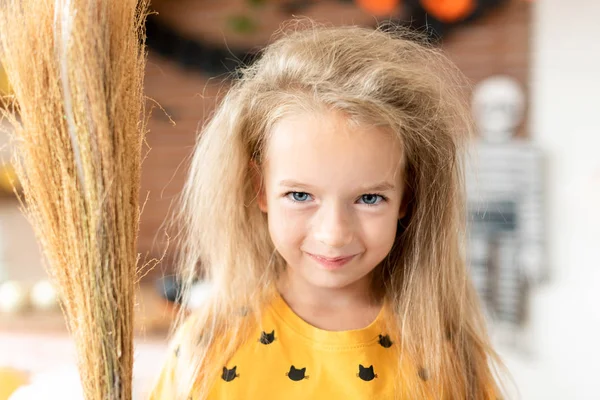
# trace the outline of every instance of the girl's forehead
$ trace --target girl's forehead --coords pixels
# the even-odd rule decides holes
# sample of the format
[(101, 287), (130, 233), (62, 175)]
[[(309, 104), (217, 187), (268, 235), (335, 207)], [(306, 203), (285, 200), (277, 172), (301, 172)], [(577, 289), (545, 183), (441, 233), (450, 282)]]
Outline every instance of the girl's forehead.
[(272, 175), (294, 175), (296, 180), (303, 177), (307, 179), (347, 181), (348, 179), (371, 181), (396, 178), (403, 165), (403, 153), (399, 139), (386, 130), (371, 126), (349, 123), (349, 118), (342, 113), (332, 111), (325, 114), (299, 113), (282, 118), (273, 127), (270, 133), (265, 152), (265, 171)]

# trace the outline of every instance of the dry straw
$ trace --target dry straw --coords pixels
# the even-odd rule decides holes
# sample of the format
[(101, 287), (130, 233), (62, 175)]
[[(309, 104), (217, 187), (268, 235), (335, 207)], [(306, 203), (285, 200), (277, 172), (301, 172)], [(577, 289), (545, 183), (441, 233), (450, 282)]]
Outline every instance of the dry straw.
[(23, 189), (23, 205), (42, 247), (49, 273), (58, 286), (64, 313), (77, 348), (80, 373), (86, 400), (130, 399), (132, 395), (133, 325), (134, 290), (138, 274), (137, 236), (138, 232), (141, 153), (145, 129), (143, 82), (145, 59), (143, 24), (146, 12), (146, 1), (128, 0), (4, 0), (0, 6), (0, 57), (15, 92), (5, 114), (14, 126), (15, 163)]

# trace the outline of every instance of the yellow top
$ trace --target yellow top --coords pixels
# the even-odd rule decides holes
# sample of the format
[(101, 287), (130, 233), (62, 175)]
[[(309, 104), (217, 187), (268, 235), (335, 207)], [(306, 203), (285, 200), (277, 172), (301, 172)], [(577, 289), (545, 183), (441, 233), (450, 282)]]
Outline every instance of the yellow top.
[[(387, 307), (383, 307), (375, 321), (365, 328), (346, 331), (328, 331), (316, 328), (298, 317), (281, 297), (277, 296), (271, 305), (266, 308), (261, 320), (261, 326), (256, 328), (225, 366), (219, 366), (219, 378), (213, 383), (208, 400), (254, 399), (267, 400), (271, 399), (302, 400), (311, 399), (378, 400), (403, 399), (402, 388), (412, 384), (419, 384), (428, 378), (425, 371), (403, 362), (402, 373), (398, 373), (398, 362), (397, 339), (385, 331), (384, 322)], [(168, 371), (168, 362), (154, 393), (153, 400), (165, 400), (173, 398), (168, 392), (175, 378)]]

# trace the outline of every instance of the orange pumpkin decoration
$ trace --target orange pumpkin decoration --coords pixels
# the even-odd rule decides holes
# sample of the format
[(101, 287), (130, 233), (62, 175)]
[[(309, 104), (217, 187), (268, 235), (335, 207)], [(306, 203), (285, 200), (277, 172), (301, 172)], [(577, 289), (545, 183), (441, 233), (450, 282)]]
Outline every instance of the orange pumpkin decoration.
[(395, 13), (396, 9), (400, 3), (400, 0), (356, 0), (356, 4), (362, 9), (367, 12), (376, 16), (388, 16)]
[(421, 0), (421, 4), (427, 13), (438, 20), (445, 23), (452, 23), (457, 22), (471, 15), (476, 6), (476, 0)]

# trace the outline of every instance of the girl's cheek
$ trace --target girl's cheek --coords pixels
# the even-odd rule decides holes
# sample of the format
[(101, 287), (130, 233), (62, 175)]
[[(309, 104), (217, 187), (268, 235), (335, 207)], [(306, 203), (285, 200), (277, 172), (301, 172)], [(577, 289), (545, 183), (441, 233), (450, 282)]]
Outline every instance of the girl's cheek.
[(283, 207), (278, 210), (277, 216), (273, 222), (276, 226), (275, 228), (281, 242), (291, 243), (292, 242), (296, 242), (303, 239), (307, 234), (310, 224), (310, 213), (305, 210), (300, 210), (292, 205), (292, 207)]
[(360, 218), (361, 231), (367, 241), (375, 243), (380, 243), (387, 246), (388, 242), (393, 242), (396, 233), (397, 225), (397, 215), (391, 212), (386, 212), (385, 214), (377, 215), (363, 215), (361, 219)]
[(283, 231), (290, 229), (297, 225), (302, 219), (302, 213), (300, 213), (298, 209), (285, 203), (282, 200), (278, 205), (271, 210), (271, 214), (269, 217), (274, 225), (276, 225)]
[(278, 213), (281, 217), (286, 218), (297, 220), (303, 219), (311, 214), (311, 209), (310, 205), (295, 203), (291, 200), (286, 198), (278, 199), (277, 206)]

